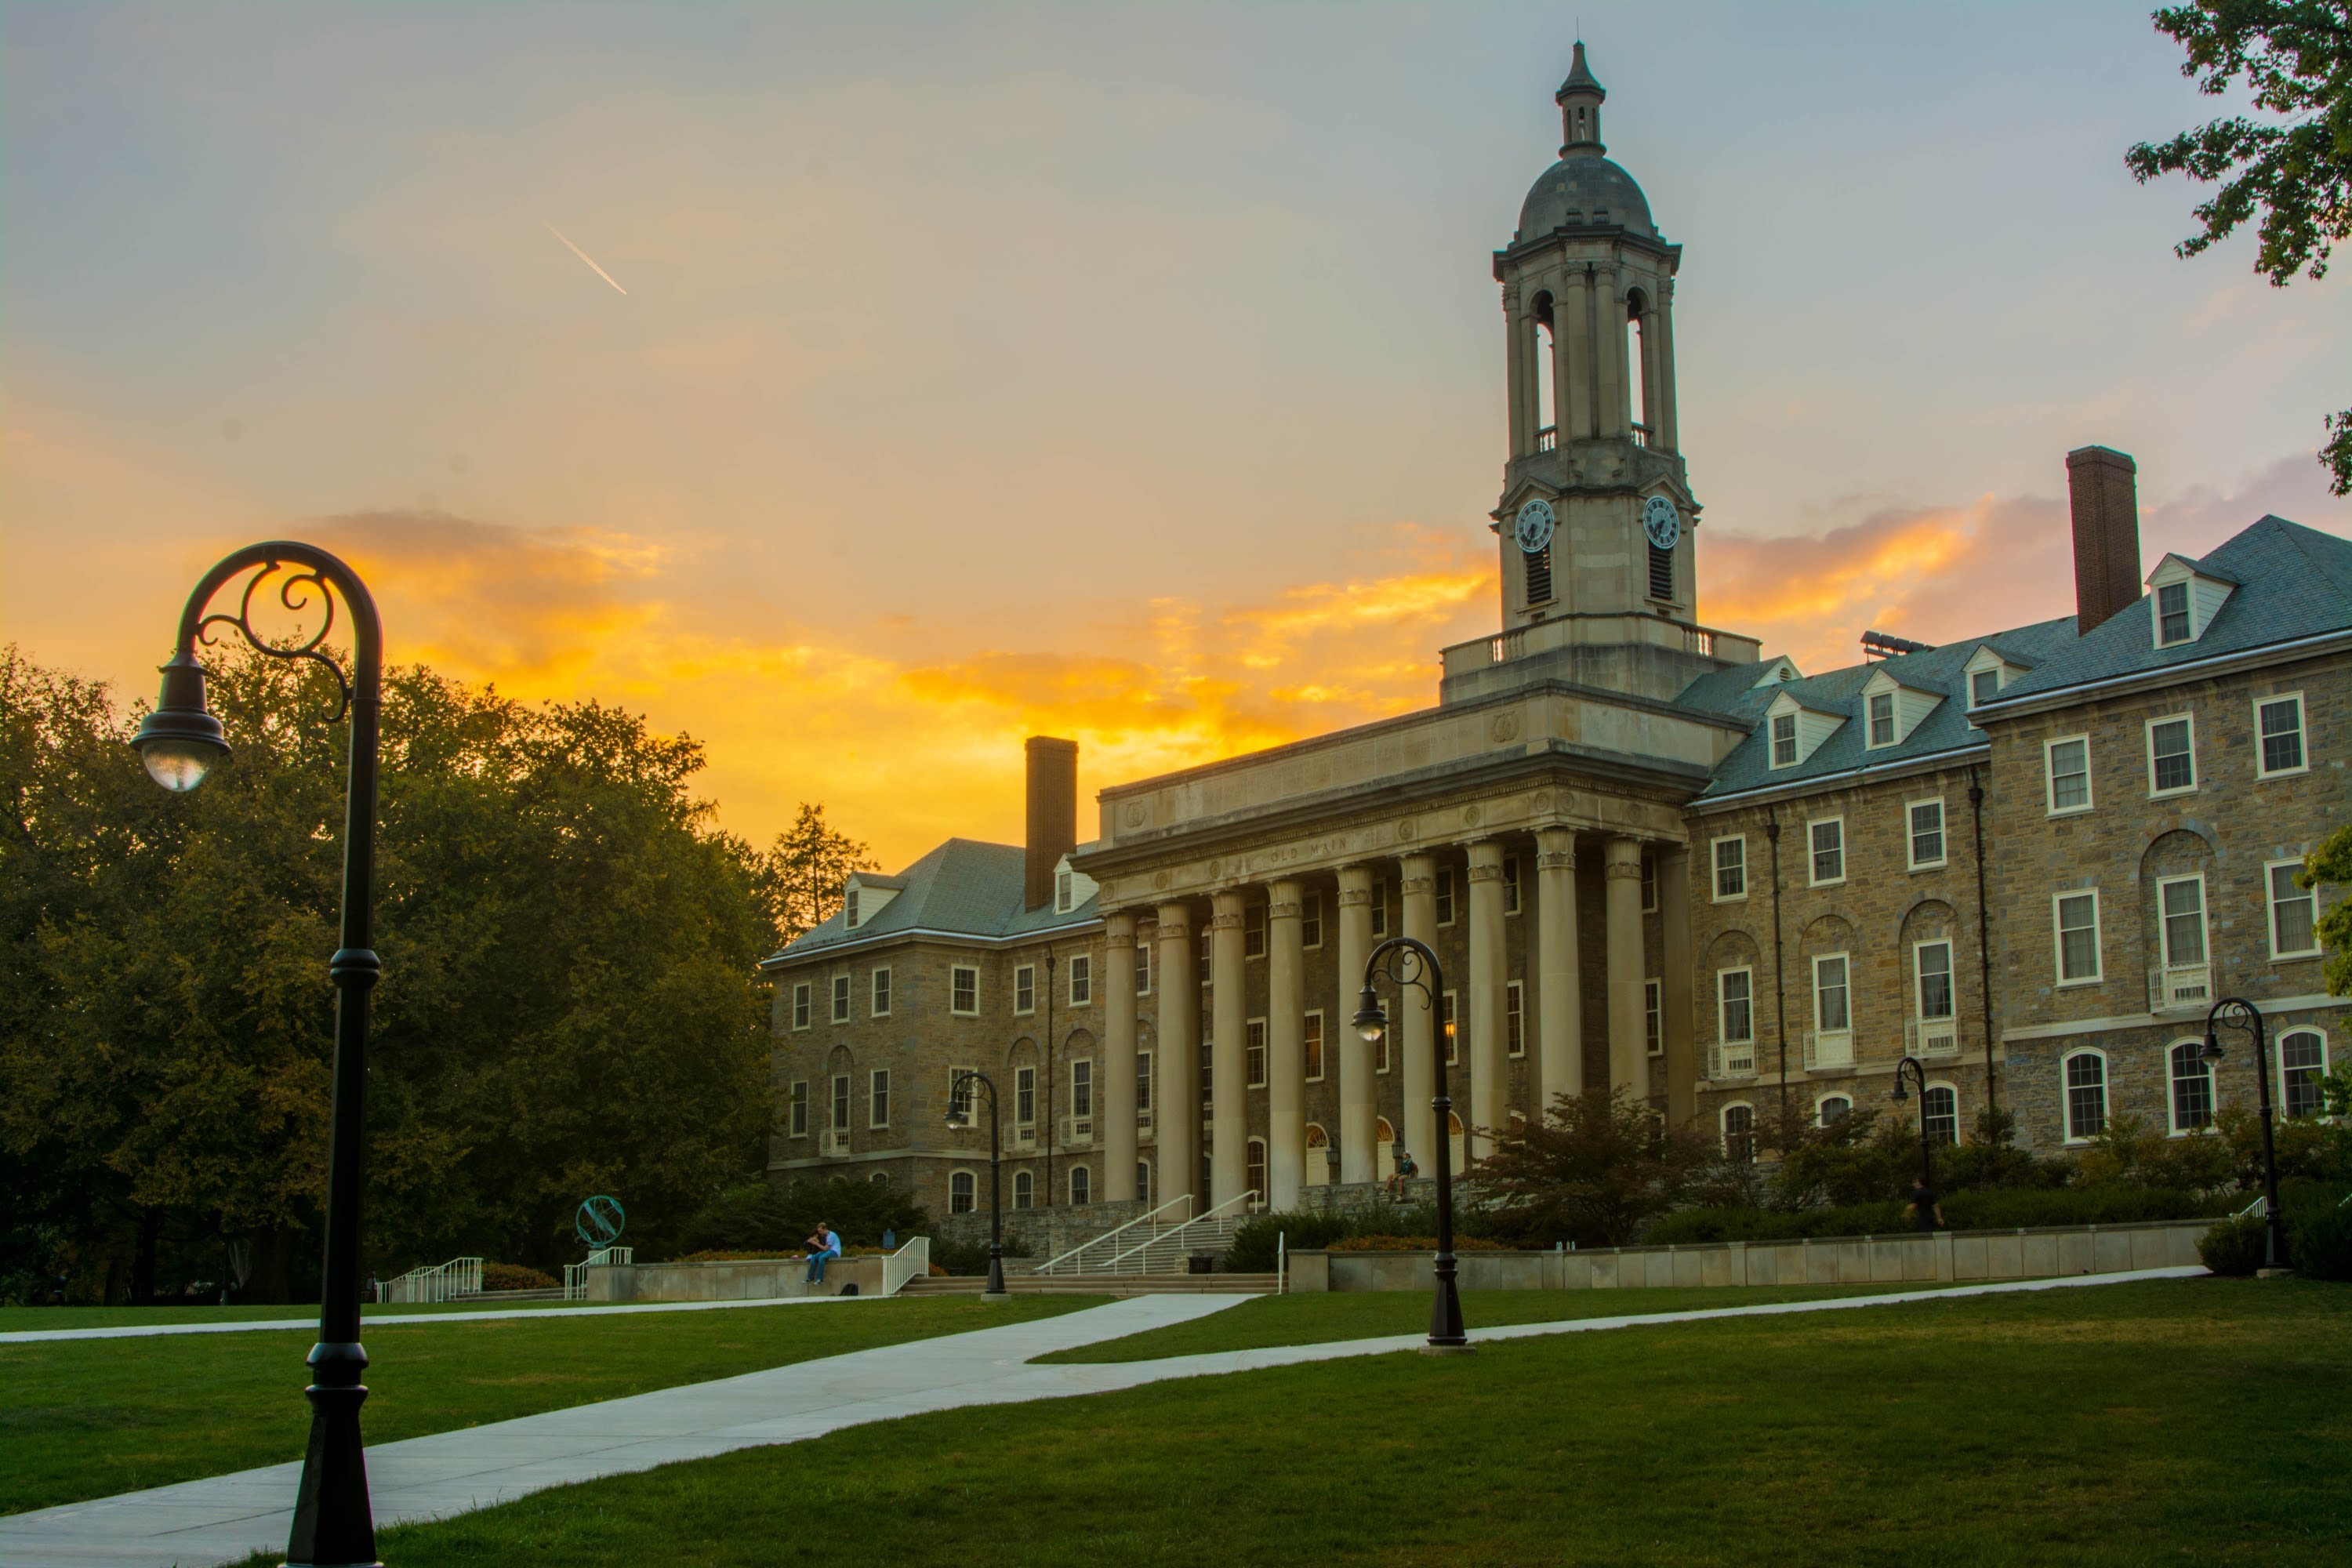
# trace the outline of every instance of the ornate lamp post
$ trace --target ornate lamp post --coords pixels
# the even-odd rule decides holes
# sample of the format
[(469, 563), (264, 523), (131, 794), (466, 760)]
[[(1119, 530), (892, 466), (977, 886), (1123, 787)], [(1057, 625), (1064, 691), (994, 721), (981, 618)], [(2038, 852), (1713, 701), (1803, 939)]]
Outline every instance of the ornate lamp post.
[(1909, 1098), (1906, 1083), (1906, 1072), (1917, 1085), (1920, 1100), (1920, 1167), (1919, 1186), (1926, 1198), (1918, 1204), (1916, 1227), (1924, 1232), (1932, 1232), (1935, 1223), (1934, 1187), (1932, 1173), (1932, 1144), (1928, 1130), (1926, 1100), (1927, 1086), (1923, 1064), (1916, 1058), (1906, 1055), (1897, 1064), (1895, 1087), (1891, 1097), (1898, 1105)]
[[(1437, 1228), (1432, 1323), (1426, 1349), (1432, 1352), (1459, 1352), (1470, 1349), (1464, 1327), (1456, 1286), (1456, 1262), (1453, 1241), (1451, 1152), (1447, 1127), (1453, 1104), (1448, 1092), (1444, 1042), (1433, 1037), (1435, 1094), (1433, 1102), (1438, 1138), (1435, 1152)], [(1377, 1043), (1389, 1024), (1374, 984), (1381, 978), (1421, 989), (1433, 1010), (1440, 1006), (1444, 986), (1437, 955), (1425, 944), (1412, 937), (1395, 936), (1378, 943), (1367, 959), (1360, 1007), (1352, 1021), (1365, 1041)]]
[(951, 1128), (970, 1128), (971, 1086), (975, 1083), (986, 1089), (991, 1111), (991, 1155), (990, 1159), (992, 1231), (988, 1275), (983, 1299), (1004, 1299), (1007, 1295), (1002, 1266), (1003, 1254), (1000, 1192), (1001, 1135), (997, 1089), (992, 1080), (977, 1071), (960, 1071), (951, 1083), (947, 1121)]
[(2226, 1054), (2219, 1042), (2217, 1029), (2221, 1022), (2251, 1032), (2254, 1047), (2265, 1183), (2265, 1268), (2286, 1268), (2288, 1257), (2278, 1195), (2277, 1166), (2273, 1139), (2273, 1110), (2270, 1090), (2270, 1071), (2263, 1016), (2254, 1004), (2241, 997), (2226, 997), (2216, 1002), (2210, 1011), (2200, 1060), (2217, 1064)]
[[(314, 663), (334, 677), (342, 697), (329, 721), (350, 716), (349, 770), (340, 945), (328, 968), (337, 996), (320, 1335), (309, 1357), (312, 1421), (287, 1552), (291, 1568), (340, 1568), (377, 1563), (358, 1413), (366, 1397), (360, 1306), (366, 1058), (371, 992), (381, 972), (372, 943), (372, 888), (376, 825), (382, 654), (381, 624), (370, 593), (347, 565), (327, 552), (296, 542), (248, 545), (220, 561), (199, 581), (183, 610), (173, 658), (163, 668), (160, 700), (132, 739), (151, 776), (174, 794), (191, 792), (229, 752), (221, 724), (209, 713), (197, 643), (210, 644), (215, 626), (233, 627), (250, 646), (269, 657)], [(296, 647), (273, 646), (256, 632), (249, 616), (263, 584), (289, 565), (299, 568), (277, 585), (278, 601), (289, 611), (304, 609), (316, 591), (325, 616), (317, 633)], [(354, 627), (354, 677), (350, 680), (320, 647), (333, 624), (336, 595), (349, 606)], [(240, 574), (254, 568), (235, 615), (204, 613), (215, 593)]]

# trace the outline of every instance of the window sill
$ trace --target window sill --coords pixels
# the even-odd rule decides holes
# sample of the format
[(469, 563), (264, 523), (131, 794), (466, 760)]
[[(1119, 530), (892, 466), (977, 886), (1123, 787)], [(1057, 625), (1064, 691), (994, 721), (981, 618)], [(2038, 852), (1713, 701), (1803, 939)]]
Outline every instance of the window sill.
[(2076, 989), (2099, 985), (2103, 981), (2103, 975), (2071, 979), (2061, 979), (2054, 982), (2054, 989)]
[(958, 1017), (977, 1017), (981, 1016), (977, 1008), (970, 1010), (951, 1009), (950, 1016)]
[(2300, 776), (2309, 773), (2312, 768), (2306, 763), (2301, 767), (2267, 772), (2258, 771), (2256, 776), (2256, 782), (2266, 782), (2278, 779)]
[(2170, 789), (2150, 792), (2147, 798), (2151, 802), (2181, 798), (2198, 794), (2200, 786), (2193, 784)]
[(2089, 814), (2094, 808), (2092, 805), (2086, 805), (2064, 808), (2055, 808), (2046, 811), (2045, 816), (2049, 818), (2057, 818)]
[(1710, 902), (1714, 904), (1731, 904), (1748, 901), (1748, 895), (1744, 892), (1734, 895), (1717, 895), (1711, 898)]
[(1833, 879), (1818, 881), (1809, 881), (1806, 885), (1809, 889), (1839, 887), (1844, 885), (1847, 879), (1843, 876)]
[(1948, 868), (1948, 859), (1939, 859), (1932, 862), (1923, 862), (1911, 865), (1907, 868), (1908, 871), (1914, 873)]
[(2273, 952), (2270, 956), (2270, 961), (2273, 964), (2307, 962), (2324, 957), (2323, 949), (2315, 948), (2298, 952), (2282, 953)]

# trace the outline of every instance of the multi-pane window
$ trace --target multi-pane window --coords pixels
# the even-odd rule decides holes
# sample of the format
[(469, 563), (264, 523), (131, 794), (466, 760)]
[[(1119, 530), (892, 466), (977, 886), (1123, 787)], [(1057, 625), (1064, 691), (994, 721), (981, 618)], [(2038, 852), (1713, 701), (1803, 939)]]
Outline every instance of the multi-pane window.
[(2315, 934), (2315, 889), (2298, 885), (2301, 860), (2273, 862), (2265, 867), (2270, 912), (2269, 921), (2272, 953), (2273, 959), (2311, 955), (2319, 952)]
[(1152, 1184), (1153, 1173), (1151, 1162), (1148, 1160), (1139, 1160), (1137, 1169), (1137, 1196), (1148, 1208), (1152, 1203)]
[(1015, 1121), (1020, 1126), (1033, 1126), (1036, 1118), (1036, 1068), (1033, 1066), (1024, 1066), (1015, 1068), (1014, 1079)]
[(1852, 1098), (1842, 1095), (1831, 1095), (1823, 1098), (1817, 1106), (1817, 1118), (1819, 1125), (1826, 1128), (1844, 1120), (1852, 1111)]
[(1013, 1207), (1017, 1210), (1027, 1210), (1034, 1207), (1034, 1173), (1024, 1168), (1015, 1172), (1013, 1180)]
[(871, 1070), (869, 1081), (869, 1128), (885, 1128), (889, 1125), (890, 1109), (890, 1071), (886, 1068)]
[(974, 1173), (958, 1170), (950, 1173), (950, 1214), (964, 1214), (975, 1212), (976, 1178)]
[(1909, 866), (1914, 869), (1942, 866), (1946, 860), (1944, 802), (1938, 797), (1908, 803), (1906, 807)]
[(1087, 1058), (1071, 1062), (1070, 1108), (1073, 1118), (1090, 1118), (1093, 1114), (1093, 1062)]
[(1848, 959), (1845, 953), (1818, 956), (1813, 961), (1815, 1005), (1815, 1026), (1818, 1033), (1828, 1035), (1848, 1034), (1852, 1028)]
[(1074, 1007), (1084, 1007), (1091, 1005), (1091, 955), (1081, 953), (1070, 957), (1068, 970), (1069, 1005)]
[(949, 1121), (955, 1125), (968, 1127), (973, 1124), (975, 1085), (971, 1075), (976, 1070), (967, 1066), (952, 1066), (948, 1069)]
[(2066, 1137), (2072, 1141), (2094, 1139), (2105, 1130), (2107, 1113), (2105, 1059), (2097, 1053), (2085, 1051), (2066, 1058), (2063, 1067), (2065, 1095)]
[(2184, 715), (2151, 721), (2147, 727), (2151, 795), (2161, 795), (2185, 792), (2195, 788), (2192, 720)]
[(2256, 701), (2260, 747), (2259, 776), (2300, 773), (2306, 767), (2302, 694), (2298, 693)]
[(2048, 811), (2053, 814), (2086, 809), (2091, 804), (2091, 787), (2087, 737), (2077, 736), (2048, 742), (2045, 749), (2047, 778)]
[(950, 1010), (953, 1014), (968, 1016), (977, 1015), (979, 1008), (979, 971), (976, 966), (951, 966)]
[(1722, 1114), (1724, 1149), (1727, 1159), (1734, 1163), (1752, 1163), (1755, 1158), (1754, 1108), (1743, 1102), (1726, 1106)]
[(1246, 1186), (1263, 1200), (1267, 1191), (1267, 1144), (1264, 1139), (1251, 1138), (1246, 1142)]
[(1714, 840), (1712, 847), (1714, 867), (1714, 900), (1723, 901), (1744, 898), (1747, 892), (1745, 868), (1745, 835)]
[(1252, 1088), (1264, 1088), (1267, 1080), (1267, 1022), (1264, 1019), (1250, 1019), (1245, 1026), (1246, 1049), (1246, 1084)]
[(1501, 871), (1506, 915), (1518, 914), (1522, 907), (1521, 880), (1521, 863), (1518, 857), (1513, 855), (1503, 858)]
[(1439, 868), (1436, 873), (1434, 887), (1435, 923), (1440, 926), (1451, 926), (1455, 919), (1454, 875), (1452, 866)]
[(1997, 667), (1975, 671), (1969, 677), (1969, 701), (1971, 708), (1991, 701), (1998, 694), (2000, 684), (2000, 671)]
[(1139, 942), (1135, 948), (1134, 976), (1134, 990), (1139, 996), (1150, 994), (1151, 988), (1151, 943)]
[(1448, 1066), (1459, 1065), (1459, 1045), (1456, 1020), (1455, 992), (1449, 990), (1441, 995), (1437, 1023), (1441, 1031), (1445, 1061)]
[(795, 1138), (806, 1137), (808, 1131), (809, 1086), (807, 1080), (795, 1080), (791, 1083), (789, 1108), (789, 1136)]
[(1016, 966), (1013, 974), (1013, 1010), (1016, 1015), (1029, 1015), (1034, 1011), (1035, 1000), (1035, 966), (1029, 964)]
[(833, 976), (831, 995), (832, 1006), (832, 1021), (835, 1023), (847, 1023), (850, 1015), (851, 978), (846, 973)]
[(2280, 1039), (2280, 1065), (2284, 1114), (2291, 1118), (2317, 1115), (2323, 1108), (2324, 1099), (2320, 1084), (2327, 1070), (2325, 1037), (2316, 1030), (2303, 1029), (2288, 1032)]
[(2206, 960), (2206, 938), (2201, 875), (2159, 880), (2158, 888), (2163, 957), (2166, 967), (2201, 964)]
[(1323, 902), (1320, 891), (1307, 891), (1302, 895), (1300, 930), (1301, 947), (1311, 950), (1321, 947), (1323, 939), (1322, 921)]
[(1389, 932), (1387, 884), (1382, 880), (1376, 879), (1372, 882), (1370, 892), (1370, 934), (1376, 938), (1385, 937)]
[(812, 986), (807, 983), (800, 983), (793, 985), (792, 1005), (792, 1027), (796, 1030), (804, 1030), (810, 1026), (812, 1020)]
[(1948, 941), (1921, 942), (1915, 947), (1918, 1017), (1927, 1021), (1948, 1020), (1954, 1016), (1954, 1000), (1951, 943)]
[(1842, 817), (1809, 823), (1810, 867), (1810, 882), (1816, 886), (1843, 881), (1844, 870)]
[(1303, 1017), (1302, 1038), (1305, 1079), (1308, 1081), (1320, 1081), (1325, 1074), (1324, 1051), (1324, 1014), (1319, 1010), (1307, 1013)]
[(1868, 747), (1877, 748), (1894, 745), (1898, 740), (1895, 695), (1891, 692), (1872, 694), (1868, 700)]
[(2174, 1045), (2168, 1052), (2171, 1124), (2174, 1131), (2185, 1131), (2208, 1126), (2213, 1116), (2213, 1086), (2210, 1064), (2204, 1059), (2200, 1040), (2189, 1040)]
[(1081, 1206), (1091, 1203), (1091, 1178), (1089, 1169), (1083, 1165), (1072, 1166), (1069, 1174), (1069, 1201), (1073, 1206)]
[(2189, 584), (2183, 581), (2161, 585), (2156, 590), (2157, 646), (2163, 647), (2189, 640), (2191, 629)]
[(876, 1017), (888, 1016), (891, 1010), (891, 969), (886, 966), (875, 968), (871, 975), (871, 1015)]
[(2054, 900), (2057, 980), (2062, 984), (2096, 981), (2101, 975), (2097, 901), (2095, 890), (2059, 895)]
[(1718, 1037), (1726, 1044), (1748, 1043), (1753, 1041), (1752, 971), (1743, 968), (1718, 971)]
[(854, 886), (847, 889), (845, 895), (844, 910), (845, 929), (855, 930), (860, 922), (860, 889)]
[(1777, 768), (1795, 765), (1799, 760), (1799, 752), (1796, 717), (1792, 712), (1773, 716), (1770, 721), (1770, 767)]
[(1922, 1116), (1927, 1137), (1932, 1142), (1956, 1146), (1959, 1142), (1959, 1132), (1957, 1093), (1952, 1087), (1934, 1084), (1926, 1089), (1922, 1100)]
[(851, 1124), (851, 1079), (848, 1074), (837, 1074), (831, 1079), (832, 1100), (832, 1127), (836, 1130), (846, 1130)]
[(1664, 1047), (1663, 1027), (1663, 986), (1661, 979), (1652, 978), (1643, 982), (1646, 1053), (1653, 1056), (1663, 1055)]
[(1643, 912), (1655, 912), (1658, 908), (1658, 862), (1654, 857), (1644, 854), (1640, 857), (1642, 909)]
[(1136, 1106), (1139, 1111), (1149, 1111), (1152, 1105), (1152, 1051), (1143, 1050), (1137, 1053)]
[(1253, 903), (1246, 906), (1244, 916), (1244, 956), (1252, 959), (1265, 957), (1266, 951), (1266, 907), (1263, 904)]
[(1507, 1055), (1513, 1058), (1525, 1056), (1524, 1022), (1524, 983), (1513, 982), (1507, 984), (1506, 989), (1506, 1036)]

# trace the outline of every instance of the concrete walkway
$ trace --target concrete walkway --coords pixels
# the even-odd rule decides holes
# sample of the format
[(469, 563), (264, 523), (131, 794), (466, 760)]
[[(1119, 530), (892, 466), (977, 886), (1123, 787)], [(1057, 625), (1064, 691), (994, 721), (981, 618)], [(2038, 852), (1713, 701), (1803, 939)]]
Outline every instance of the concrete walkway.
[[(438, 1312), (362, 1314), (362, 1331), (399, 1327), (525, 1318), (572, 1321), (625, 1314), (720, 1310), (835, 1303), (849, 1305), (889, 1299), (877, 1295), (851, 1297), (795, 1297), (677, 1302), (541, 1306)], [(318, 1330), (316, 1313), (306, 1317), (268, 1320), (232, 1320), (182, 1323), (163, 1322), (72, 1329), (0, 1331), (0, 1344), (269, 1331)]]
[[(541, 1489), (753, 1447), (794, 1442), (867, 1422), (952, 1408), (1115, 1391), (1159, 1381), (1402, 1351), (1423, 1342), (1418, 1334), (1112, 1363), (1027, 1365), (1031, 1357), (1204, 1317), (1248, 1298), (1192, 1295), (1135, 1298), (1055, 1318), (861, 1352), (372, 1447), (367, 1459), (378, 1528), (491, 1507)], [(201, 1568), (284, 1547), (299, 1465), (291, 1463), (0, 1519), (0, 1568)], [(1845, 1310), (1966, 1297), (2083, 1288), (2203, 1273), (2181, 1268), (1761, 1305), (1474, 1329), (1475, 1342), (1754, 1316)]]

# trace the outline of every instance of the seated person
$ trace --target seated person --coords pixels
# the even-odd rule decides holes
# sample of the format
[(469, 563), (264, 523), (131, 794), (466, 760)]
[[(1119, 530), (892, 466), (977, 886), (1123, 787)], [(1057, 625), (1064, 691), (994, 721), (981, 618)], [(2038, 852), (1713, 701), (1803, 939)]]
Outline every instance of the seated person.
[(1405, 1194), (1405, 1184), (1418, 1175), (1418, 1168), (1409, 1152), (1400, 1149), (1396, 1152), (1392, 1172), (1386, 1184), (1386, 1191), (1389, 1196), (1401, 1199)]
[(841, 1256), (842, 1248), (838, 1234), (832, 1231), (826, 1223), (820, 1221), (815, 1232), (803, 1244), (808, 1249), (805, 1282), (812, 1285), (823, 1284), (828, 1260)]

